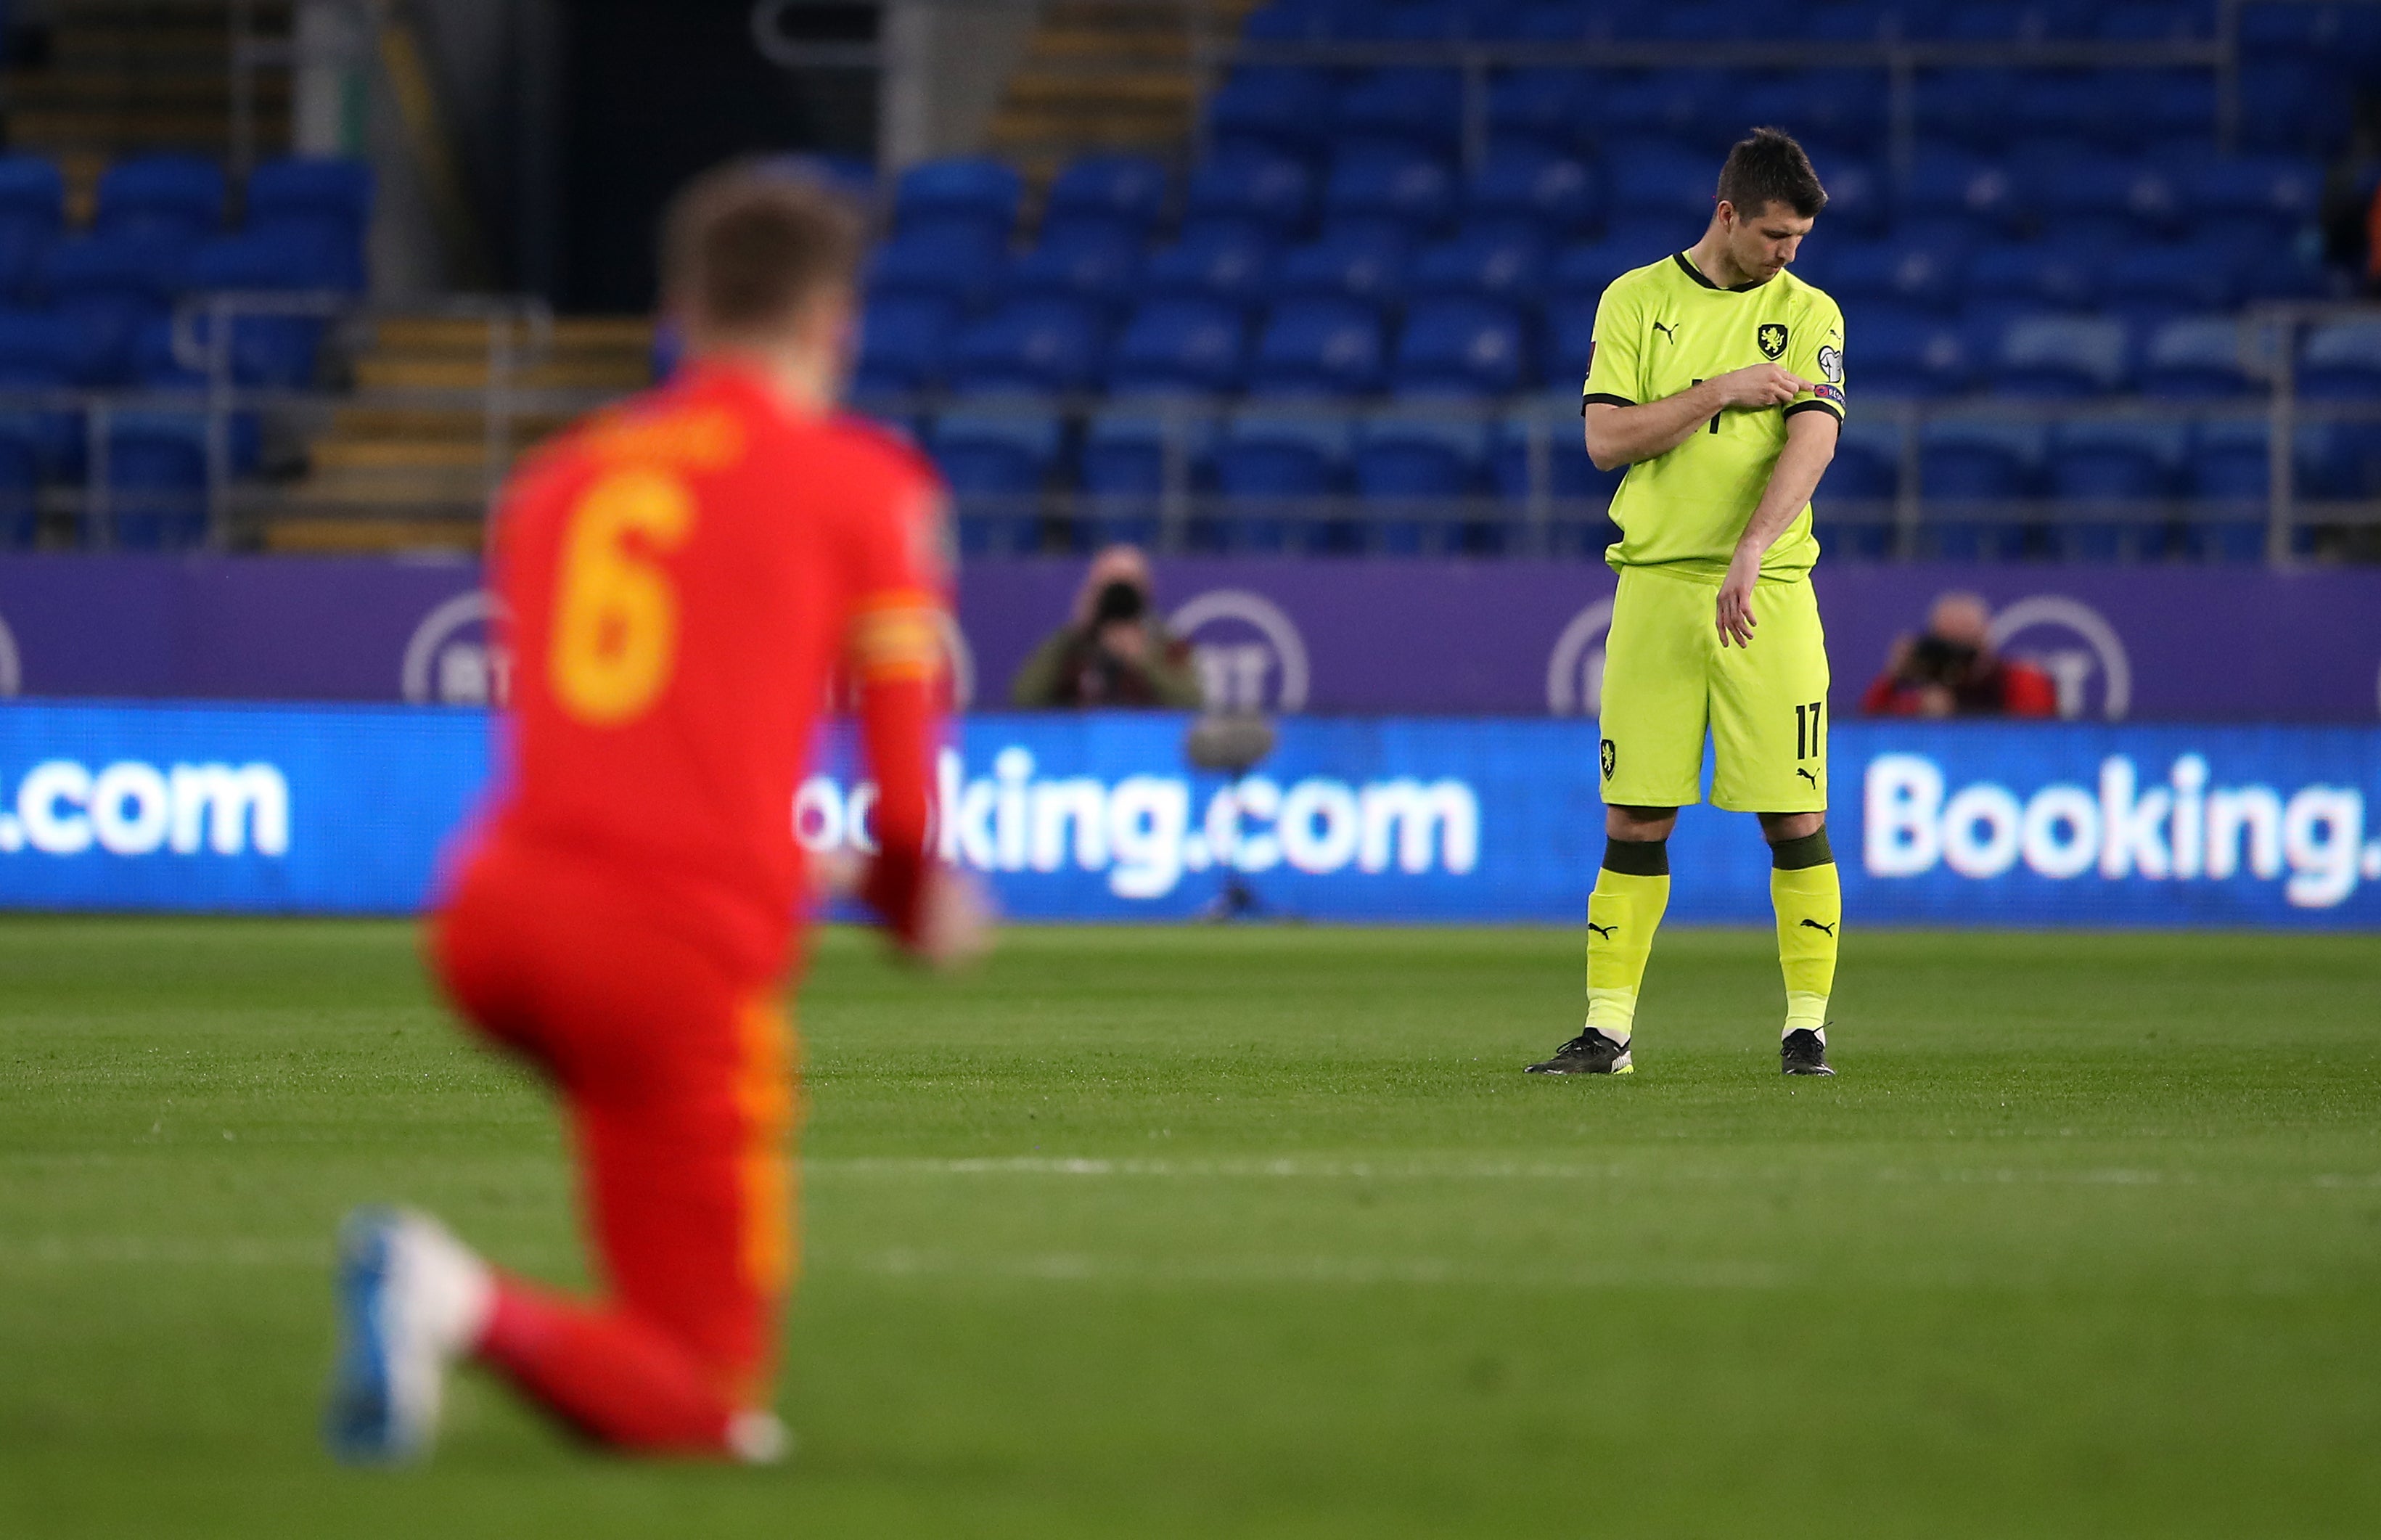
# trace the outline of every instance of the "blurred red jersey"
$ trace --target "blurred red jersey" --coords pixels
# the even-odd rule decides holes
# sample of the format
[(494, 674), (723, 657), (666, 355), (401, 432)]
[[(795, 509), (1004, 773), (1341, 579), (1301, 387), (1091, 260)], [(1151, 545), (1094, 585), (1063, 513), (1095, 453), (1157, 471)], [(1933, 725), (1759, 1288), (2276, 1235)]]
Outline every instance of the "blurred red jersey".
[(944, 658), (940, 485), (922, 459), (882, 432), (847, 418), (799, 414), (746, 369), (714, 363), (578, 427), (519, 473), (501, 506), (493, 558), (514, 660), (512, 698), (490, 841), (515, 854), (605, 868), (666, 926), (723, 950), (739, 969), (780, 967), (803, 888), (803, 855), (793, 833), (792, 804), (832, 690), (843, 677), (857, 685), (880, 798), (873, 823), (890, 876), (871, 893), (906, 927), (924, 855), (935, 708)]

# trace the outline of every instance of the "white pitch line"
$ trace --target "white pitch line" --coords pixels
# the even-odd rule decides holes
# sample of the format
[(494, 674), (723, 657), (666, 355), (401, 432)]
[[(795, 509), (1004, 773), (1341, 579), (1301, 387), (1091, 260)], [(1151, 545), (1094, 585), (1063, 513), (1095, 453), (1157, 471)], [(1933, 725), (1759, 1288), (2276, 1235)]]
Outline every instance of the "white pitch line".
[(1681, 1264), (1658, 1265), (1593, 1265), (1572, 1268), (1497, 1268), (1430, 1257), (1250, 1256), (1190, 1261), (1118, 1257), (1070, 1253), (970, 1257), (949, 1253), (894, 1250), (847, 1260), (832, 1253), (812, 1255), (812, 1269), (830, 1274), (849, 1270), (886, 1277), (1210, 1286), (1292, 1284), (1327, 1287), (1441, 1286), (1538, 1289), (1657, 1288), (1701, 1290), (1770, 1291), (1796, 1287), (1797, 1278), (1783, 1268), (1754, 1263)]
[[(1292, 1157), (1176, 1160), (1145, 1158), (1015, 1156), (1007, 1157), (828, 1157), (805, 1159), (805, 1171), (826, 1177), (924, 1178), (1007, 1176), (1079, 1179), (1359, 1180), (1545, 1181), (1687, 1185), (1768, 1185), (1776, 1173), (1745, 1167), (1672, 1164), (1655, 1160), (1596, 1163), (1496, 1160), (1358, 1160)], [(2338, 1189), (2381, 1186), (2381, 1174), (2274, 1177), (2147, 1168), (2056, 1169), (1948, 1167), (1926, 1170), (1888, 1167), (1847, 1174), (1876, 1182), (1968, 1185), (2033, 1184), (2120, 1187), (2210, 1185), (2296, 1186)], [(1823, 1168), (1805, 1175), (1834, 1175)]]

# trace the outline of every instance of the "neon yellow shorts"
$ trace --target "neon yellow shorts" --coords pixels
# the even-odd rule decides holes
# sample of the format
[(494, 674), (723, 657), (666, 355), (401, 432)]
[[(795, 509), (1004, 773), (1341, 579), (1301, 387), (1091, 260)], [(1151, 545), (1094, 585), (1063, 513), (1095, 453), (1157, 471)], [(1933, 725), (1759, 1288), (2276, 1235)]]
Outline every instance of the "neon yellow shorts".
[(1662, 808), (1699, 803), (1703, 742), (1708, 731), (1716, 754), (1712, 801), (1724, 810), (1760, 813), (1818, 812), (1827, 807), (1826, 705), (1830, 676), (1815, 595), (1809, 581), (1760, 582), (1752, 602), (1757, 629), (1749, 648), (1720, 648), (1716, 623), (1717, 582), (1644, 568), (1622, 569), (1607, 641), (1601, 710), (1602, 797), (1606, 804)]

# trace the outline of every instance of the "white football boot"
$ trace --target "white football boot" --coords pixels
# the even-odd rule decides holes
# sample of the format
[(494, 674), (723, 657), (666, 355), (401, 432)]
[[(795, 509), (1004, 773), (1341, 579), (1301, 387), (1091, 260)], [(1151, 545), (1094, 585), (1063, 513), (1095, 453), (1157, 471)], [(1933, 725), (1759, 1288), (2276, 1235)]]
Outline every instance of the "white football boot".
[(392, 1464), (424, 1457), (434, 1442), (446, 1369), (479, 1339), (494, 1306), (495, 1284), (486, 1265), (433, 1219), (408, 1211), (376, 1207), (355, 1210), (342, 1225), (336, 1287), (341, 1341), (325, 1412), (324, 1436), (334, 1455), (352, 1464)]

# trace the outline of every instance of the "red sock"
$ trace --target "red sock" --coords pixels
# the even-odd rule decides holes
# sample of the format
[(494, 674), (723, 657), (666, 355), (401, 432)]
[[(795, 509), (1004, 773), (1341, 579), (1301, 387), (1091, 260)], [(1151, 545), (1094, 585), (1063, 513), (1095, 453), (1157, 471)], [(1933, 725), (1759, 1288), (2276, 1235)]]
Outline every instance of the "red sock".
[(629, 1449), (727, 1454), (729, 1423), (739, 1410), (715, 1387), (702, 1368), (684, 1349), (655, 1328), (617, 1309), (593, 1309), (500, 1275), (492, 1316), (474, 1354), (511, 1377), (523, 1390), (563, 1420), (598, 1441)]

